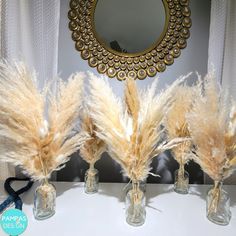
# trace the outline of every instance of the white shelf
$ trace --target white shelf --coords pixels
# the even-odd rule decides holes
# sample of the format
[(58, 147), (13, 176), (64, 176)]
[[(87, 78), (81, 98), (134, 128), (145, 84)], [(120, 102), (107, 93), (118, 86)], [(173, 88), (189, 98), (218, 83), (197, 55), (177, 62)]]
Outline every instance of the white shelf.
[[(230, 194), (232, 217), (229, 226), (219, 226), (212, 223), (206, 219), (205, 208), (205, 195), (210, 186), (202, 185), (193, 185), (190, 189), (190, 194), (186, 195), (179, 195), (173, 191), (173, 185), (168, 185), (148, 184), (146, 194), (147, 199), (146, 216), (146, 221), (144, 225), (140, 227), (133, 227), (128, 225), (125, 220), (124, 188), (125, 184), (113, 183), (101, 183), (99, 193), (92, 195), (84, 194), (83, 183), (56, 182), (55, 184), (57, 191), (57, 201), (56, 214), (52, 217), (43, 221), (38, 221), (34, 219), (32, 209), (34, 188), (23, 196), (24, 203), (23, 210), (28, 217), (29, 223), (27, 228), (23, 236), (48, 236), (52, 235), (61, 236), (77, 235), (86, 236), (128, 236), (132, 235), (139, 236), (149, 236), (153, 235), (164, 236), (236, 236), (236, 186), (225, 186), (226, 191)], [(4, 195), (3, 182), (1, 182), (0, 191), (1, 195)], [(0, 230), (0, 235), (5, 235), (4, 233)], [(14, 185), (19, 187), (19, 183)]]

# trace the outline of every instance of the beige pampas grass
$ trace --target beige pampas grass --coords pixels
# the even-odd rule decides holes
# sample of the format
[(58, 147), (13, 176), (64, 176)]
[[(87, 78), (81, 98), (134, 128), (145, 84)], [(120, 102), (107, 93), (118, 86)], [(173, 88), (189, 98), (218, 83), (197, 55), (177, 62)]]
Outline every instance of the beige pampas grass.
[[(192, 105), (193, 100), (196, 94), (195, 91), (195, 87), (190, 87), (184, 84), (177, 87), (175, 91), (174, 101), (171, 107), (166, 116), (165, 121), (165, 127), (167, 131), (168, 135), (168, 139), (173, 140), (171, 139), (178, 138), (190, 138), (190, 135), (186, 118), (186, 114), (191, 111)], [(191, 140), (186, 140), (188, 141), (183, 142), (177, 146), (172, 149), (173, 156), (178, 163), (180, 168), (179, 167), (179, 172), (180, 178), (184, 176), (184, 165), (189, 161), (189, 155), (191, 151)]]
[(224, 192), (222, 192), (221, 187), (223, 180), (230, 176), (236, 168), (235, 159), (236, 161), (236, 141), (235, 106), (234, 102), (229, 101), (227, 93), (220, 88), (216, 81), (216, 77), (213, 73), (209, 73), (205, 76), (203, 87), (199, 87), (197, 99), (194, 102), (193, 108), (189, 114), (187, 119), (189, 124), (191, 136), (195, 147), (193, 151), (192, 159), (199, 164), (205, 173), (207, 173), (214, 181), (214, 188), (208, 192), (207, 201), (207, 216), (211, 221), (221, 210), (218, 205), (223, 203), (221, 203), (224, 196)]
[(107, 81), (90, 74), (91, 79), (90, 80), (91, 93), (89, 105), (92, 110), (91, 114), (95, 124), (98, 128), (98, 136), (107, 144), (109, 154), (122, 166), (125, 175), (129, 177), (134, 182), (145, 180), (150, 172), (150, 165), (153, 158), (161, 152), (178, 144), (183, 141), (181, 138), (170, 143), (165, 143), (159, 144), (163, 130), (161, 128), (161, 124), (163, 123), (163, 119), (170, 107), (174, 91), (177, 85), (181, 83), (185, 78), (176, 80), (172, 85), (165, 90), (157, 94), (156, 95), (157, 80), (147, 89), (142, 91), (138, 90), (136, 82), (130, 79), (127, 80), (125, 86), (125, 103), (123, 104), (114, 94)]
[(214, 181), (222, 181), (231, 175), (235, 169), (236, 151), (236, 127), (235, 120), (236, 114), (235, 109), (235, 105), (232, 106), (232, 102), (228, 98), (227, 94), (220, 88), (216, 81), (215, 75), (213, 73), (209, 73), (204, 80), (204, 90), (199, 87), (198, 91), (199, 95), (195, 101), (192, 109), (188, 116), (188, 121), (191, 135), (195, 148), (196, 155), (193, 155), (193, 159), (202, 167), (203, 171), (209, 175)]
[(83, 159), (89, 164), (92, 166), (99, 160), (106, 149), (106, 146), (104, 142), (96, 135), (97, 129), (90, 115), (90, 111), (86, 108), (85, 107), (81, 116), (81, 131), (82, 131), (86, 134), (88, 138), (82, 145), (80, 149), (80, 154)]
[[(13, 65), (1, 62), (0, 65), (0, 160), (21, 166), (25, 172), (35, 180), (47, 179), (53, 171), (62, 168), (62, 164), (69, 160), (69, 156), (79, 148), (87, 137), (76, 131), (76, 123), (79, 113), (82, 96), (83, 74), (77, 74), (69, 78), (68, 82), (64, 82), (59, 78), (56, 89), (56, 94), (52, 94), (46, 85), (44, 90), (41, 94), (37, 88), (37, 81), (35, 73), (31, 73), (23, 63), (16, 63)], [(46, 110), (46, 97), (47, 91), (49, 94), (49, 108)]]
[(99, 160), (106, 149), (106, 146), (104, 142), (97, 136), (96, 131), (97, 133), (97, 128), (93, 121), (93, 119), (91, 118), (89, 109), (85, 106), (82, 114), (81, 117), (81, 131), (88, 135), (88, 140), (86, 140), (83, 144), (80, 149), (80, 154), (83, 159), (89, 164), (89, 169), (86, 171), (84, 180), (85, 182), (85, 192), (88, 193), (93, 193), (97, 192), (98, 188), (97, 185), (98, 185), (96, 177), (96, 174), (98, 177), (98, 172), (94, 167), (95, 163)]

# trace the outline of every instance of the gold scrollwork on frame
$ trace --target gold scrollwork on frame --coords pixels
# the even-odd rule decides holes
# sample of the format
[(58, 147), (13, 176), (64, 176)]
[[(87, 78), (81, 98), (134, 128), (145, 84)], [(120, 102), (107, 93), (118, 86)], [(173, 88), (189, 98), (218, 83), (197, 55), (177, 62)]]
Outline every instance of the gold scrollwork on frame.
[(98, 36), (95, 29), (94, 18), (95, 10), (98, 0), (70, 0), (70, 9), (68, 13), (69, 23), (69, 28), (72, 32), (72, 38), (75, 43), (75, 48), (81, 53), (81, 57), (88, 62), (91, 67), (97, 68), (98, 72), (106, 75), (111, 78), (115, 77), (119, 80), (124, 80), (129, 77), (132, 78), (144, 79), (148, 76), (153, 77), (159, 72), (165, 71), (166, 67), (174, 63), (174, 59), (180, 56), (181, 52), (187, 45), (187, 40), (190, 35), (190, 28), (192, 23), (190, 18), (191, 12), (189, 6), (189, 0), (162, 0), (165, 8), (165, 24), (163, 32), (157, 41), (152, 46), (141, 52), (135, 53), (118, 52), (106, 46)]

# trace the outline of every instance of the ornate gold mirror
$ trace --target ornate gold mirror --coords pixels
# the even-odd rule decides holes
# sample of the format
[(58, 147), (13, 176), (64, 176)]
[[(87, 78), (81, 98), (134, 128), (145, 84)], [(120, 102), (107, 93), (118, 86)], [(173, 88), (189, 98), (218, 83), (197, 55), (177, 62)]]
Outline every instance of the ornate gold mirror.
[(167, 65), (173, 64), (175, 58), (180, 56), (180, 50), (186, 47), (186, 41), (190, 34), (189, 29), (191, 26), (189, 0), (91, 0), (71, 0), (68, 16), (70, 20), (69, 27), (72, 32), (72, 38), (75, 42), (76, 49), (81, 52), (81, 57), (87, 61), (91, 67), (96, 67), (99, 73), (105, 73), (110, 77), (116, 77), (120, 80), (124, 80), (128, 77), (142, 79), (149, 77), (155, 76), (157, 72), (163, 72)]

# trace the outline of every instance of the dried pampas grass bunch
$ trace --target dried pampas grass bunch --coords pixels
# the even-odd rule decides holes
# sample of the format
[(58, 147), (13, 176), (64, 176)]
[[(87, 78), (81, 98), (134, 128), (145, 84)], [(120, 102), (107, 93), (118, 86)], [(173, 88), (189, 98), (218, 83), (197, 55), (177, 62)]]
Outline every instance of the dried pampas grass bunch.
[(207, 209), (208, 211), (208, 218), (212, 221), (211, 217), (215, 218), (218, 211), (222, 193), (221, 189), (221, 185), (223, 181), (232, 174), (236, 167), (236, 119), (235, 121), (236, 113), (235, 104), (232, 100), (230, 101), (225, 91), (223, 91), (217, 83), (214, 73), (210, 73), (206, 75), (202, 88), (200, 86), (198, 91), (199, 95), (195, 101), (192, 109), (187, 118), (192, 139), (195, 147), (193, 151), (196, 155), (192, 155), (194, 160), (200, 165), (204, 172), (208, 174), (214, 181), (214, 188), (208, 193), (211, 194), (209, 205)]
[(95, 163), (99, 160), (106, 149), (106, 146), (104, 142), (96, 135), (97, 129), (91, 116), (88, 108), (84, 108), (84, 109), (81, 116), (81, 131), (82, 131), (86, 134), (88, 138), (82, 145), (80, 149), (80, 154), (83, 159), (89, 164), (93, 167)]
[(185, 78), (178, 79), (169, 87), (156, 95), (157, 79), (151, 86), (145, 90), (139, 91), (135, 81), (131, 79), (127, 79), (125, 86), (125, 101), (123, 104), (120, 99), (115, 96), (106, 79), (99, 78), (90, 73), (90, 88), (91, 86), (89, 105), (91, 109), (91, 115), (95, 124), (98, 128), (98, 137), (102, 139), (108, 146), (108, 151), (112, 158), (118, 162), (122, 166), (124, 175), (128, 176), (133, 183), (136, 183), (146, 179), (150, 171), (150, 166), (152, 159), (160, 153), (177, 145), (184, 140), (180, 138), (168, 142), (160, 143), (161, 137), (163, 130), (161, 127), (164, 118), (171, 105), (172, 99), (176, 86), (182, 82)]
[(192, 139), (195, 146), (194, 152), (197, 154), (193, 155), (193, 159), (202, 167), (203, 171), (209, 175), (214, 181), (222, 181), (232, 174), (236, 167), (236, 111), (234, 102), (229, 100), (227, 93), (221, 89), (217, 83), (214, 73), (210, 73), (205, 76), (203, 87), (199, 86), (197, 99), (195, 99), (193, 108), (187, 117), (188, 122)]
[(97, 136), (107, 144), (108, 152), (112, 158), (120, 164), (123, 170), (123, 174), (128, 177), (132, 183), (132, 189), (127, 193), (128, 205), (126, 211), (126, 221), (132, 225), (137, 225), (145, 211), (144, 207), (142, 204), (144, 197), (144, 193), (140, 188), (140, 182), (146, 179), (151, 170), (150, 166), (153, 158), (160, 153), (177, 145), (184, 140), (180, 138), (168, 142), (160, 143), (163, 130), (161, 126), (164, 118), (172, 103), (172, 98), (175, 88), (184, 79), (179, 79), (168, 88), (156, 95), (157, 79), (151, 86), (145, 90), (138, 90), (136, 82), (131, 79), (127, 79), (125, 84), (124, 97), (125, 98), (123, 104), (114, 94), (107, 81), (90, 74), (90, 96), (89, 105), (91, 109), (91, 115), (94, 122), (98, 129)]
[[(47, 179), (53, 171), (62, 168), (64, 163), (69, 160), (69, 156), (76, 151), (87, 138), (76, 130), (76, 123), (79, 113), (82, 98), (83, 74), (77, 74), (69, 78), (68, 82), (63, 82), (60, 78), (58, 80), (55, 94), (49, 88), (47, 85), (41, 94), (37, 87), (37, 81), (35, 73), (31, 73), (23, 63), (16, 63), (12, 65), (1, 61), (0, 66), (0, 160), (21, 166), (26, 174), (30, 176), (35, 180)], [(46, 97), (48, 94), (48, 109), (46, 109)]]
[(88, 138), (82, 145), (80, 149), (80, 154), (83, 159), (89, 164), (89, 168), (86, 173), (85, 177), (86, 187), (86, 192), (90, 193), (94, 192), (94, 188), (96, 184), (95, 175), (97, 174), (97, 170), (94, 167), (95, 163), (99, 160), (106, 149), (106, 145), (105, 145), (104, 141), (99, 138), (96, 133), (97, 132), (97, 128), (95, 125), (90, 113), (89, 109), (86, 107), (84, 107), (81, 117), (81, 131), (85, 133), (86, 134)]
[[(165, 121), (165, 126), (168, 135), (168, 139), (171, 140), (175, 138), (190, 138), (190, 134), (186, 118), (186, 114), (191, 110), (192, 106), (192, 102), (195, 96), (195, 91), (196, 87), (194, 86), (191, 87), (183, 84), (176, 88), (174, 97), (174, 101), (171, 107), (166, 116)], [(189, 157), (191, 152), (191, 139), (180, 144), (172, 149), (173, 156), (179, 165), (179, 178), (182, 179), (184, 178), (184, 168), (185, 164), (189, 161)]]

